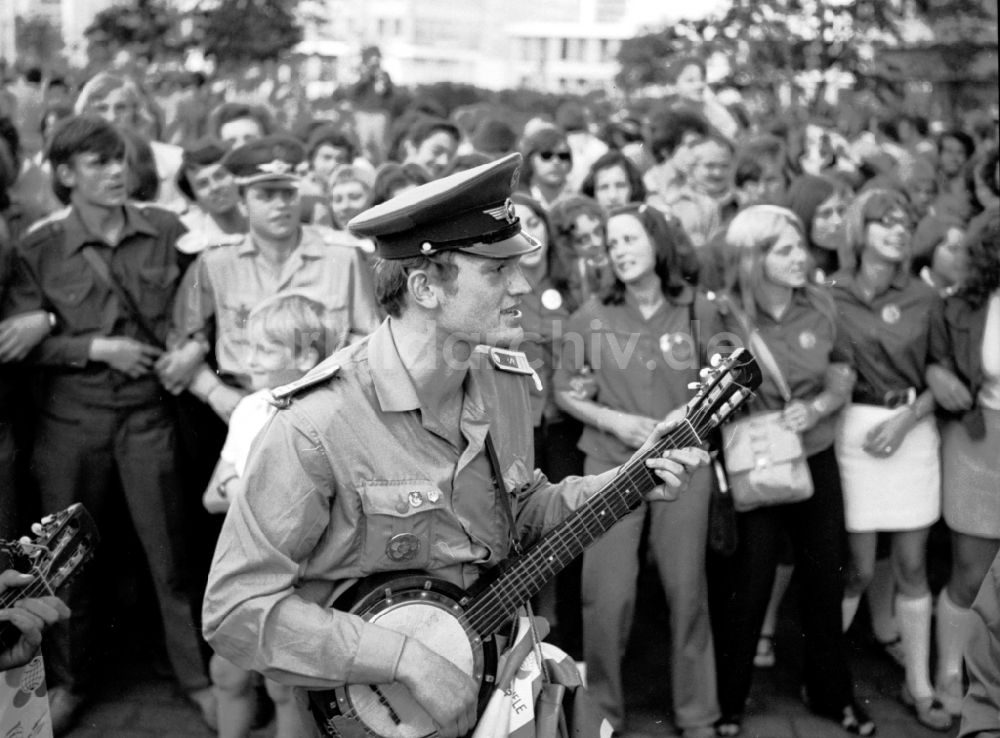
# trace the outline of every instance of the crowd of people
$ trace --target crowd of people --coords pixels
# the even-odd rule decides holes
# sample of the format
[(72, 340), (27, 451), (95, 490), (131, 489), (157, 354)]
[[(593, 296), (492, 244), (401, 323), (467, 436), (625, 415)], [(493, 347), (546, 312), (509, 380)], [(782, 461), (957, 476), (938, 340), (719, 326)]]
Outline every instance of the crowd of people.
[[(724, 515), (724, 449), (712, 465), (695, 470), (678, 501), (646, 501), (583, 554), (578, 584), (564, 575), (539, 595), (535, 606), (570, 650), (577, 618), (590, 699), (618, 735), (627, 729), (622, 670), (643, 565), (655, 565), (668, 607), (673, 721), (687, 738), (739, 735), (754, 671), (774, 664), (775, 615), (794, 570), (803, 638), (802, 700), (855, 736), (873, 736), (877, 727), (855, 698), (845, 636), (865, 595), (874, 637), (902, 667), (900, 697), (921, 725), (945, 732), (961, 713), (966, 684), (963, 650), (975, 623), (970, 609), (1000, 547), (1000, 178), (996, 118), (938, 121), (889, 109), (867, 120), (778, 116), (756, 119), (738, 105), (723, 105), (706, 84), (703, 61), (685, 56), (671, 66), (671, 92), (641, 115), (601, 121), (580, 101), (565, 101), (551, 118), (520, 119), (486, 106), (452, 112), (427, 99), (391, 120), (382, 112), (280, 125), (267, 106), (224, 99), (213, 106), (174, 106), (172, 121), (137, 79), (102, 71), (77, 89), (48, 83), (30, 69), (0, 118), (0, 538), (14, 538), (31, 517), (83, 501), (102, 530), (102, 552), (64, 595), (73, 615), (47, 635), (46, 658), (54, 732), (66, 733), (85, 705), (109, 635), (101, 624), (123, 576), (114, 555), (140, 548), (156, 596), (169, 663), (179, 686), (220, 736), (247, 736), (265, 693), (275, 704), (280, 738), (308, 731), (279, 657), (262, 691), (252, 669), (208, 651), (200, 635), (202, 600), (221, 519), (247, 487), (253, 440), (277, 412), (272, 394), (400, 316), (405, 269), (389, 280), (374, 240), (348, 223), (415, 188), (518, 152), (524, 158), (508, 206), (541, 248), (520, 257), (522, 350), (539, 380), (529, 395), (534, 465), (552, 482), (611, 471), (631, 458), (665, 417), (681, 412), (713, 353), (762, 341), (774, 359), (749, 410), (779, 411), (782, 423), (801, 436), (814, 491), (809, 499)], [(941, 519), (951, 535), (950, 576), (939, 593), (928, 585), (928, 536)], [(374, 538), (372, 554), (420, 569), (432, 551), (399, 549)], [(387, 517), (396, 533), (422, 516), (367, 499), (365, 512)], [(381, 443), (362, 415), (336, 430), (363, 445)], [(487, 563), (492, 547), (450, 529), (450, 544)], [(444, 410), (424, 423), (455, 443), (459, 414)], [(432, 512), (437, 488), (409, 495)], [(291, 440), (304, 467), (318, 462), (302, 453), (304, 437)], [(724, 546), (709, 532), (729, 524)]]

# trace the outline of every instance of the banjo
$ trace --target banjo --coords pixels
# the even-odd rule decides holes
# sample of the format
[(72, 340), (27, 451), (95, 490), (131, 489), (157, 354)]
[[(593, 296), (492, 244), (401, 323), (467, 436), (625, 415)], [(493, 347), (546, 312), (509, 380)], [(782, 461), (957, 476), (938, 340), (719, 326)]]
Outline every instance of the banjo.
[[(496, 678), (497, 636), (510, 624), (518, 608), (610, 528), (642, 503), (645, 494), (662, 482), (644, 461), (669, 449), (706, 444), (709, 434), (752, 394), (761, 381), (761, 372), (751, 353), (740, 348), (708, 370), (694, 397), (686, 406), (684, 421), (640, 456), (625, 464), (614, 478), (522, 555), (512, 557), (484, 576), (468, 591), (427, 573), (413, 572), (366, 579), (350, 612), (371, 622), (420, 640), (427, 647), (451, 661), (480, 685), (480, 712), (485, 705)], [(379, 685), (350, 684), (336, 689), (309, 691), (311, 711), (322, 734), (336, 738), (423, 738), (434, 734), (438, 727), (402, 683)]]

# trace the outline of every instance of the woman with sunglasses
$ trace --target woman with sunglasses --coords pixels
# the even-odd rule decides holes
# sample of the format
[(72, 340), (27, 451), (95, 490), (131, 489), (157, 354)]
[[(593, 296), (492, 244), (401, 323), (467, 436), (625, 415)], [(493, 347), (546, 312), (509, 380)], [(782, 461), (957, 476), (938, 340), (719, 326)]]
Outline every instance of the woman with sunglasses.
[(565, 134), (555, 127), (543, 127), (523, 139), (520, 149), (525, 161), (521, 170), (520, 187), (548, 211), (558, 201), (569, 194), (567, 184), (572, 165), (572, 154)]
[(856, 370), (857, 380), (837, 438), (837, 454), (841, 466), (850, 559), (843, 609), (844, 630), (852, 623), (861, 595), (873, 577), (878, 532), (889, 532), (896, 590), (895, 611), (906, 670), (900, 699), (911, 708), (920, 724), (934, 730), (949, 730), (952, 720), (934, 694), (929, 675), (932, 603), (926, 572), (926, 550), (930, 526), (941, 516), (941, 490), (938, 433), (933, 416), (935, 401), (923, 378), (928, 363), (930, 317), (940, 298), (932, 288), (909, 274), (913, 225), (904, 196), (896, 191), (874, 189), (861, 193), (846, 214), (845, 246), (832, 290), (838, 310), (838, 348)]
[(600, 293), (610, 285), (613, 277), (608, 261), (605, 238), (605, 211), (591, 198), (580, 195), (570, 195), (556, 203), (549, 212), (549, 220), (553, 228), (554, 240), (553, 246), (558, 260), (565, 267), (570, 300), (576, 306), (583, 305), (592, 295)]
[[(570, 320), (555, 381), (557, 403), (585, 424), (579, 447), (585, 454), (584, 473), (610, 469), (628, 459), (654, 423), (684, 406), (691, 397), (689, 383), (698, 381), (700, 364), (710, 338), (719, 332), (716, 308), (683, 277), (697, 268), (693, 249), (675, 244), (665, 217), (651, 206), (632, 204), (611, 210), (607, 221), (608, 251), (614, 282), (583, 304)], [(712, 470), (705, 467), (692, 476), (689, 492), (668, 505), (646, 504), (624, 518), (584, 553), (582, 575), (583, 633), (589, 697), (593, 707), (619, 734), (626, 728), (622, 662), (634, 612), (643, 528), (649, 521), (648, 547), (656, 563), (670, 612), (673, 712), (678, 727), (687, 738), (713, 736), (718, 709), (705, 576), (705, 553)], [(579, 397), (571, 380), (587, 368), (591, 371), (595, 387), (589, 399)]]

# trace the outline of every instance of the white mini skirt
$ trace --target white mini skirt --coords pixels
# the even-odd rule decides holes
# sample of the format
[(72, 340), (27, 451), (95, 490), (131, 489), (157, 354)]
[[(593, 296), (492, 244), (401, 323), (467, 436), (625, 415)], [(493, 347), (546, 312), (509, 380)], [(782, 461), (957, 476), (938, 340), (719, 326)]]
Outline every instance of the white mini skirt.
[(940, 518), (941, 509), (940, 439), (933, 415), (918, 421), (904, 439), (899, 449), (886, 458), (872, 456), (863, 449), (867, 435), (876, 424), (894, 415), (898, 410), (871, 405), (851, 404), (845, 409), (836, 440), (836, 450), (842, 477), (846, 527), (849, 532), (894, 531), (916, 530), (930, 526)]

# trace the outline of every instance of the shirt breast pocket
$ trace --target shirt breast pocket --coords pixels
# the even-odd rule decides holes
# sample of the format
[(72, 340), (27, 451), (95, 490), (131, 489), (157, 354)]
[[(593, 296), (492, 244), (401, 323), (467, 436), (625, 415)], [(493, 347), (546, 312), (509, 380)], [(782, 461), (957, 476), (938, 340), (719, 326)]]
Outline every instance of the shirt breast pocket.
[(180, 269), (175, 265), (143, 267), (139, 269), (139, 280), (140, 294), (136, 297), (145, 316), (151, 318), (159, 318), (165, 315), (170, 306), (176, 289)]
[(430, 549), (436, 533), (437, 522), (445, 510), (444, 494), (437, 486), (426, 480), (374, 480), (363, 482), (359, 490), (364, 518), (362, 525), (364, 535), (362, 568), (369, 571), (402, 570), (427, 568), (430, 559)]
[(71, 326), (73, 330), (86, 331), (98, 330), (101, 326), (101, 307), (94, 292), (94, 279), (92, 275), (82, 273), (57, 278), (45, 283), (44, 290), (60, 318), (60, 322)]

